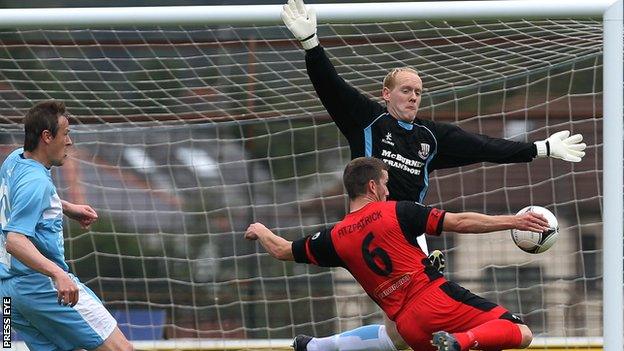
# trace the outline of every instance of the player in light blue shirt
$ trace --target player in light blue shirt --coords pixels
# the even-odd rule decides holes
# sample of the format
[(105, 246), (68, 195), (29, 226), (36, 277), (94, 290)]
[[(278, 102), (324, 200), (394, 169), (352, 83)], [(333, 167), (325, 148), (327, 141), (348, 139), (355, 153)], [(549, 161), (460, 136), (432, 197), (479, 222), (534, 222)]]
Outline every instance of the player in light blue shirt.
[(43, 351), (84, 349), (91, 350), (133, 350), (132, 346), (120, 331), (115, 320), (92, 291), (69, 272), (69, 266), (65, 263), (63, 233), (63, 214), (79, 222), (84, 229), (97, 219), (97, 214), (90, 206), (73, 204), (60, 199), (52, 180), (50, 170), (51, 166), (62, 166), (67, 157), (67, 149), (73, 144), (69, 135), (69, 121), (65, 114), (65, 104), (55, 101), (44, 101), (29, 110), (24, 119), (25, 140), (24, 147), (13, 151), (4, 161), (0, 170), (0, 224), (2, 231), (0, 238), (0, 294), (11, 297), (12, 309), (12, 325), (23, 337), (31, 350)]

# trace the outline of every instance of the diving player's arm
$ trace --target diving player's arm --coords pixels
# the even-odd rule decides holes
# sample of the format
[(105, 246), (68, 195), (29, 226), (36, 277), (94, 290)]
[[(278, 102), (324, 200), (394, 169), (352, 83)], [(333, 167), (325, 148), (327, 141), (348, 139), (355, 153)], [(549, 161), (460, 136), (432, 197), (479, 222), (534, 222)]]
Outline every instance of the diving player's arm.
[(406, 236), (407, 240), (414, 243), (416, 237), (424, 233), (432, 235), (439, 235), (442, 231), (461, 233), (485, 233), (509, 229), (527, 230), (537, 232), (541, 232), (549, 228), (548, 221), (541, 215), (533, 212), (529, 212), (519, 215), (487, 215), (479, 213), (471, 212), (452, 213), (435, 208), (425, 206), (414, 202), (406, 201), (397, 202), (397, 217), (403, 232)]
[(245, 238), (249, 240), (258, 240), (271, 256), (282, 261), (295, 261), (298, 263), (306, 263), (326, 267), (345, 267), (335, 249), (331, 239), (331, 228), (323, 230), (311, 235), (298, 239), (293, 242), (285, 239), (275, 234), (261, 223), (252, 223), (245, 232)]
[(8, 232), (6, 242), (6, 251), (25, 265), (43, 274), (52, 278), (58, 293), (58, 298), (59, 304), (63, 304), (73, 306), (78, 302), (79, 296), (79, 291), (77, 286), (67, 273), (57, 265), (43, 255), (25, 235), (14, 232)]
[(275, 234), (261, 223), (252, 223), (245, 232), (245, 238), (249, 240), (258, 240), (271, 256), (282, 261), (294, 261), (294, 258), (292, 250), (292, 242), (285, 239)]
[(444, 218), (443, 227), (443, 231), (450, 231), (460, 233), (485, 233), (503, 230), (512, 229), (525, 230), (535, 232), (543, 232), (549, 228), (548, 221), (541, 215), (533, 212), (529, 212), (518, 215), (487, 215), (473, 212), (451, 213), (447, 211)]

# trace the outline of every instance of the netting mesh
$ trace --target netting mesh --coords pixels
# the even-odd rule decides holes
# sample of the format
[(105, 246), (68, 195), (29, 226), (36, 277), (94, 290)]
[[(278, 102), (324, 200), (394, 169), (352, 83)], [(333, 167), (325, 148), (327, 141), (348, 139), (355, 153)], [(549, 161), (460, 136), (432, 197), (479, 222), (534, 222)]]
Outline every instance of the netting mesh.
[[(0, 138), (4, 155), (22, 143), (20, 119), (32, 103), (49, 98), (64, 100), (73, 117), (72, 134), (75, 143), (71, 161), (54, 173), (62, 197), (73, 202), (90, 203), (102, 218), (88, 233), (68, 223), (66, 230), (66, 252), (73, 271), (95, 291), (116, 314), (123, 331), (132, 339), (193, 338), (287, 338), (299, 333), (322, 335), (381, 320), (381, 313), (345, 271), (282, 263), (273, 260), (257, 244), (244, 241), (242, 234), (249, 223), (258, 219), (291, 241), (343, 218), (346, 203), (340, 177), (349, 156), (348, 146), (318, 100), (305, 71), (304, 53), (284, 27), (196, 27), (93, 30), (34, 30), (0, 31)], [(433, 173), (427, 203), (452, 211), (478, 211), (493, 214), (512, 213), (531, 203), (551, 209), (560, 220), (561, 238), (553, 249), (542, 255), (526, 255), (514, 246), (508, 234), (462, 237), (452, 234), (430, 241), (430, 247), (443, 249), (448, 256), (450, 278), (521, 315), (538, 336), (601, 336), (601, 109), (602, 23), (592, 20), (538, 21), (407, 22), (319, 26), (319, 37), (342, 77), (369, 96), (377, 99), (386, 71), (399, 66), (414, 66), (421, 74), (425, 89), (419, 117), (454, 123), (469, 131), (524, 141), (537, 140), (565, 128), (583, 134), (588, 145), (587, 155), (579, 165), (546, 159), (518, 165), (480, 164)]]

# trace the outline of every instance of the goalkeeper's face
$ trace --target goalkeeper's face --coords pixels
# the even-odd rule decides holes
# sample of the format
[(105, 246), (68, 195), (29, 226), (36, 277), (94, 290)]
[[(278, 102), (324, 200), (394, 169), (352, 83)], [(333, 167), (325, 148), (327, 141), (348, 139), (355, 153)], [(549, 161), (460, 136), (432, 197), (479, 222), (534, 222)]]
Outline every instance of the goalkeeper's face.
[(396, 119), (411, 123), (415, 118), (421, 101), (422, 89), (422, 79), (416, 74), (409, 71), (401, 71), (395, 76), (391, 85), (382, 89), (382, 96), (386, 103), (388, 112)]

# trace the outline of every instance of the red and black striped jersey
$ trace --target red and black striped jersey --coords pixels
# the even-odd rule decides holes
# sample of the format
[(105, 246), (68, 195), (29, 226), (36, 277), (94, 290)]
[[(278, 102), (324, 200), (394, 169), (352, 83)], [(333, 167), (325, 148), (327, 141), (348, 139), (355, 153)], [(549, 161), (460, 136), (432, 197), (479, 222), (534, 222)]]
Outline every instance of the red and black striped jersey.
[(441, 233), (445, 212), (436, 208), (426, 207), (418, 203), (409, 201), (387, 201), (385, 202), (373, 202), (358, 210), (347, 214), (343, 220), (334, 226), (293, 242), (292, 251), (296, 262), (313, 264), (321, 266), (344, 267), (349, 271), (369, 295), (385, 312), (392, 319), (401, 311), (403, 307), (419, 294), (428, 284), (442, 276), (431, 264), (426, 255), (417, 244), (416, 238), (423, 233), (437, 235)]

